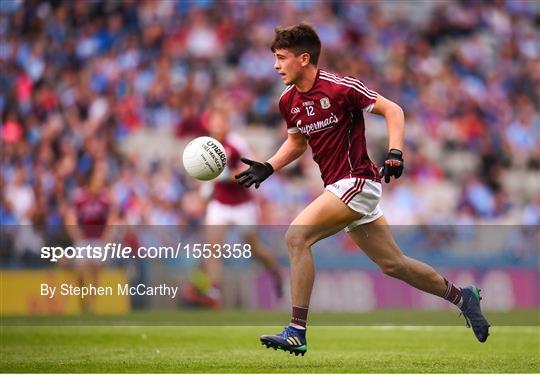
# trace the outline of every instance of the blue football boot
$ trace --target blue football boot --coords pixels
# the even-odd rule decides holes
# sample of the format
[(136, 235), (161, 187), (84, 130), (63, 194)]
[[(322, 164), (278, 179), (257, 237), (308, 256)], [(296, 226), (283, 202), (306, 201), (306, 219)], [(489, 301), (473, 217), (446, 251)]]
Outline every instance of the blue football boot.
[(307, 343), (305, 335), (307, 330), (298, 329), (287, 325), (281, 333), (274, 335), (264, 335), (260, 337), (260, 342), (268, 348), (272, 347), (276, 350), (279, 349), (290, 352), (292, 354), (304, 356), (307, 350)]
[(469, 286), (461, 289), (463, 302), (461, 309), (462, 313), (466, 320), (467, 327), (472, 328), (477, 339), (481, 342), (485, 342), (489, 335), (489, 329), (490, 325), (484, 316), (481, 311), (480, 304), (481, 297), (479, 292), (482, 291), (474, 286)]

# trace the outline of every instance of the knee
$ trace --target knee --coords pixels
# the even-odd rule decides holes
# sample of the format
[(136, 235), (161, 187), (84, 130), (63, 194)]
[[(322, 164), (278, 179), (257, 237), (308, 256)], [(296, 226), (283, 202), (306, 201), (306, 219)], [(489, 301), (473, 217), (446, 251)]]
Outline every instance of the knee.
[(406, 273), (407, 269), (406, 263), (404, 257), (396, 257), (398, 258), (389, 259), (379, 262), (378, 264), (383, 273), (387, 275), (392, 277), (399, 278)]
[(287, 231), (285, 237), (286, 244), (290, 255), (293, 255), (302, 250), (309, 247), (307, 236), (300, 230), (291, 227)]

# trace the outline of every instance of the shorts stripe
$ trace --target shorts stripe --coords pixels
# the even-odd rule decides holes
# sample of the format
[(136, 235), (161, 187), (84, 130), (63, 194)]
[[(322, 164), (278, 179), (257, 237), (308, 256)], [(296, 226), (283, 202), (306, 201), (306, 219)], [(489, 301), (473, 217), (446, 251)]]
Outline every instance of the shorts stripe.
[(343, 195), (341, 195), (340, 199), (344, 200), (342, 199), (347, 195), (355, 188), (356, 182), (356, 180), (354, 185), (353, 183), (353, 186), (348, 189)]
[(360, 186), (363, 179), (361, 179), (357, 178), (353, 186), (345, 192), (341, 198), (341, 200), (345, 203), (347, 203), (348, 199), (352, 196), (354, 196), (355, 192), (357, 192)]
[(357, 188), (357, 191), (351, 193), (353, 194), (349, 196), (345, 202), (347, 205), (358, 193), (362, 192), (365, 183), (365, 179), (362, 179), (358, 190)]
[[(337, 198), (343, 201), (348, 207), (362, 215), (360, 219), (352, 221), (345, 229), (347, 233), (359, 226), (372, 222), (380, 218), (383, 214), (382, 210), (379, 205), (382, 190), (382, 186), (380, 182), (369, 178), (364, 178), (360, 177), (344, 178), (332, 184), (325, 187), (325, 190), (329, 191), (334, 194)], [(345, 194), (340, 193), (345, 190)]]

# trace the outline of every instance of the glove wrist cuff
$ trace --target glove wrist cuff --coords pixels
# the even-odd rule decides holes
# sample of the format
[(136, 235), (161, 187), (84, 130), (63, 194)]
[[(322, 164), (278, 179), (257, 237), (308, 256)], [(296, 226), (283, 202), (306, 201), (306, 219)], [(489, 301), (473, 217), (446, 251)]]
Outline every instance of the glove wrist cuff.
[(388, 153), (389, 155), (396, 156), (400, 158), (404, 157), (403, 156), (403, 152), (401, 150), (393, 148), (391, 148)]
[(262, 163), (264, 164), (270, 173), (271, 174), (275, 173), (274, 172), (274, 169), (272, 165), (270, 163), (266, 162)]

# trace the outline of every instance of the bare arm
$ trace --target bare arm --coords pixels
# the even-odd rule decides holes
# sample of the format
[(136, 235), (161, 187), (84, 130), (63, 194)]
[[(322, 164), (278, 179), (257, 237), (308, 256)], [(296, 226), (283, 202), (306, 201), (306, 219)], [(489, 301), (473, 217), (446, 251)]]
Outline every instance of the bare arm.
[[(303, 154), (307, 147), (307, 140), (299, 133), (290, 134), (289, 132), (288, 137), (275, 154), (267, 161), (272, 167), (274, 171), (278, 170), (295, 160)], [(245, 170), (245, 166), (240, 166), (232, 170), (229, 170), (225, 176), (225, 171), (216, 179), (219, 181), (234, 181), (238, 179), (238, 175)]]
[(247, 188), (253, 185), (257, 188), (261, 185), (260, 184), (276, 171), (293, 161), (303, 154), (307, 147), (307, 142), (303, 136), (299, 133), (289, 134), (287, 139), (282, 145), (276, 153), (266, 162), (262, 163), (245, 158), (241, 158), (241, 161), (249, 166), (249, 168), (234, 176), (239, 184)]
[(396, 149), (402, 151), (404, 146), (404, 113), (400, 106), (380, 95), (379, 94), (371, 112), (385, 117), (388, 133), (388, 149)]
[(276, 171), (282, 168), (298, 158), (304, 153), (307, 148), (307, 142), (304, 136), (300, 133), (289, 133), (288, 137), (282, 145), (278, 150), (267, 162), (271, 164), (275, 172)]

